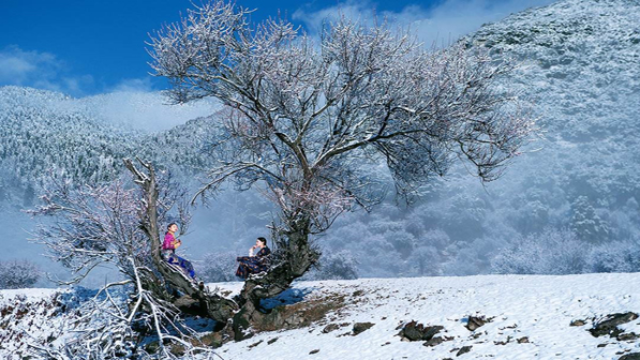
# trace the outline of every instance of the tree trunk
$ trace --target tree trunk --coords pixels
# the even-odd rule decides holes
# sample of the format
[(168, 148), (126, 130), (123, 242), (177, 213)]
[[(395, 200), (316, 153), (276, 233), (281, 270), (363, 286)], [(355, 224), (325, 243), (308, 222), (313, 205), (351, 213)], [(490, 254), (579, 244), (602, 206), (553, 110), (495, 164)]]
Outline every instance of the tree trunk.
[[(142, 275), (144, 289), (153, 293), (155, 297), (172, 302), (183, 312), (199, 315), (213, 319), (222, 324), (226, 324), (228, 319), (237, 311), (238, 305), (232, 300), (207, 293), (206, 288), (201, 288), (179, 270), (174, 268), (164, 261), (161, 255), (161, 245), (158, 218), (158, 192), (154, 169), (150, 164), (139, 161), (142, 166), (146, 169), (146, 173), (140, 172), (135, 166), (132, 161), (127, 159), (124, 163), (134, 176), (135, 182), (141, 186), (145, 195), (146, 209), (145, 214), (141, 214), (141, 226), (151, 241), (151, 247), (152, 261), (155, 269), (161, 276), (157, 276), (151, 271), (144, 271)], [(167, 290), (167, 286), (184, 294), (180, 299), (175, 299)]]
[[(283, 239), (278, 250), (282, 255), (280, 261), (262, 275), (252, 275), (247, 279), (239, 297), (235, 301), (207, 293), (205, 289), (199, 287), (181, 271), (171, 266), (163, 260), (161, 253), (160, 231), (158, 221), (158, 192), (154, 170), (150, 164), (139, 161), (146, 171), (142, 172), (129, 160), (125, 160), (125, 165), (134, 176), (135, 182), (141, 186), (145, 195), (146, 211), (141, 217), (141, 226), (151, 241), (151, 251), (154, 270), (146, 270), (141, 272), (144, 288), (158, 298), (171, 302), (183, 312), (207, 317), (215, 320), (224, 327), (225, 332), (231, 333), (236, 341), (252, 336), (249, 329), (259, 324), (269, 323), (271, 327), (277, 328), (283, 325), (277, 322), (284, 320), (275, 316), (269, 320), (269, 314), (261, 310), (260, 301), (277, 295), (288, 289), (293, 281), (305, 274), (318, 259), (320, 254), (309, 246), (309, 238), (311, 223), (310, 217), (303, 214), (287, 221), (287, 229), (280, 235)], [(185, 295), (178, 299), (171, 295), (168, 288), (180, 291)]]
[(282, 234), (284, 238), (278, 250), (282, 252), (282, 259), (263, 275), (250, 275), (246, 281), (239, 297), (239, 303), (242, 307), (234, 317), (233, 328), (236, 341), (252, 336), (248, 328), (256, 328), (255, 324), (269, 322), (272, 327), (277, 328), (283, 325), (276, 323), (285, 320), (280, 318), (265, 319), (269, 316), (268, 312), (261, 311), (260, 304), (261, 299), (271, 298), (288, 289), (293, 281), (305, 274), (318, 259), (320, 254), (310, 247), (309, 241), (310, 227), (311, 222), (308, 216), (303, 216), (288, 221), (288, 229)]

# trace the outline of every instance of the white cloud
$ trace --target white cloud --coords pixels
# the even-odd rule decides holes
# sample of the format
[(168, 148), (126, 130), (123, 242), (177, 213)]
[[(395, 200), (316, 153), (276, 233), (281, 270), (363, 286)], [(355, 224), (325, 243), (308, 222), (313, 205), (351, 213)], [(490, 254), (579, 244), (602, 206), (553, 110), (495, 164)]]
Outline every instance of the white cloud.
[(530, 8), (551, 4), (555, 0), (447, 0), (431, 9), (422, 8), (418, 5), (411, 5), (404, 8), (399, 12), (375, 12), (375, 3), (370, 1), (360, 2), (351, 1), (311, 13), (301, 10), (294, 12), (293, 19), (304, 23), (308, 30), (313, 34), (317, 35), (321, 29), (324, 21), (336, 20), (340, 15), (367, 23), (373, 23), (374, 17), (387, 19), (392, 28), (400, 27), (409, 28), (427, 45), (435, 44), (439, 46), (450, 43), (469, 33), (478, 29), (482, 24), (497, 21), (511, 14)]
[(94, 81), (90, 75), (72, 76), (67, 75), (68, 70), (64, 62), (51, 53), (35, 51), (26, 51), (15, 45), (11, 45), (0, 50), (0, 85), (10, 85), (25, 86), (49, 90), (60, 91), (72, 95), (79, 96), (85, 93), (84, 89), (93, 85)]
[(0, 82), (5, 83), (10, 83), (16, 85), (20, 85), (44, 74), (47, 78), (58, 71), (62, 66), (61, 62), (57, 60), (55, 56), (49, 53), (33, 51), (25, 51), (14, 45), (11, 45), (0, 51)]
[(153, 91), (153, 87), (150, 76), (146, 78), (142, 78), (126, 79), (122, 80), (110, 90), (113, 92), (149, 92)]

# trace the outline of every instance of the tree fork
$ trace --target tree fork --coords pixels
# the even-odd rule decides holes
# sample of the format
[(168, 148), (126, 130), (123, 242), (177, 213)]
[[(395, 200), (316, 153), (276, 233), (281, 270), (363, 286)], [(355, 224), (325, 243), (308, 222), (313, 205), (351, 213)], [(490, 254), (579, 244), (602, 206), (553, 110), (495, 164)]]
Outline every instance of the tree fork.
[(133, 174), (135, 183), (141, 186), (145, 195), (146, 209), (145, 213), (140, 215), (140, 225), (151, 241), (151, 250), (153, 263), (163, 279), (159, 279), (150, 272), (144, 272), (144, 287), (160, 299), (166, 299), (168, 294), (162, 283), (166, 283), (171, 287), (180, 291), (192, 300), (182, 298), (172, 301), (181, 311), (193, 313), (211, 318), (222, 324), (226, 324), (228, 319), (238, 310), (238, 306), (234, 301), (215, 295), (210, 294), (197, 286), (180, 271), (173, 268), (162, 259), (161, 252), (161, 244), (157, 213), (158, 191), (154, 169), (152, 165), (137, 159), (146, 172), (140, 171), (130, 159), (125, 159), (124, 163), (128, 170)]
[(310, 227), (310, 221), (308, 217), (303, 216), (298, 219), (291, 219), (287, 221), (289, 229), (282, 234), (287, 240), (284, 247), (284, 259), (269, 270), (263, 275), (250, 275), (246, 281), (238, 299), (242, 309), (234, 316), (233, 327), (236, 341), (252, 336), (246, 332), (252, 324), (268, 322), (275, 328), (282, 327), (284, 319), (275, 317), (267, 320), (269, 313), (263, 313), (260, 309), (260, 300), (276, 296), (288, 289), (294, 280), (304, 275), (313, 264), (317, 262), (320, 254), (311, 248), (309, 243)]

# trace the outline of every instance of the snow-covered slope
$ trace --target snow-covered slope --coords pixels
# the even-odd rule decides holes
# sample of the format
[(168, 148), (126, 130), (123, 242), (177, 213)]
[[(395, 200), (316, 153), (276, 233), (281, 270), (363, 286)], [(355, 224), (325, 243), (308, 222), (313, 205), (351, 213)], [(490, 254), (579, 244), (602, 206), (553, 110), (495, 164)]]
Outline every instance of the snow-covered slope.
[[(573, 272), (608, 271), (626, 271), (616, 263), (629, 255), (628, 265), (640, 270), (640, 105), (640, 2), (636, 0), (561, 0), (551, 5), (522, 12), (485, 26), (464, 40), (472, 47), (489, 48), (495, 55), (514, 57), (519, 66), (502, 81), (530, 106), (544, 137), (535, 142), (507, 168), (502, 179), (483, 186), (464, 169), (424, 189), (426, 197), (405, 213), (385, 208), (386, 219), (377, 208), (372, 214), (348, 214), (337, 221), (322, 243), (331, 252), (343, 251), (360, 260), (361, 272), (378, 276), (444, 274), (464, 275), (503, 270), (492, 260), (505, 251), (518, 251), (521, 246), (535, 247), (562, 262), (551, 268), (544, 266), (545, 261), (534, 261), (532, 265), (511, 263), (507, 268), (546, 273), (566, 268)], [(371, 250), (360, 245), (365, 237), (374, 249), (384, 249), (379, 256), (371, 256)], [(429, 266), (422, 266), (420, 259), (425, 259)]]
[[(640, 159), (637, 150), (640, 146), (640, 40), (640, 2), (633, 0), (563, 0), (543, 8), (529, 10), (509, 17), (497, 23), (485, 26), (470, 37), (470, 44), (490, 48), (493, 52), (514, 57), (521, 62), (520, 67), (504, 81), (507, 85), (533, 104), (533, 114), (547, 139), (532, 146), (542, 151), (527, 154), (517, 161), (497, 188), (509, 192), (503, 198), (512, 201), (509, 197), (522, 194), (526, 202), (541, 201), (543, 208), (538, 210), (534, 220), (550, 223), (572, 216), (582, 196), (604, 214), (590, 219), (593, 227), (580, 229), (583, 240), (600, 241), (627, 236), (606, 214), (622, 207), (632, 198), (637, 200), (640, 195)], [(577, 229), (580, 224), (569, 224)], [(594, 229), (601, 224), (603, 229)]]
[[(127, 100), (140, 102), (151, 97), (139, 99), (136, 94), (121, 94), (124, 98), (118, 98), (114, 95), (81, 99), (74, 99), (55, 92), (8, 86), (0, 88), (0, 164), (3, 168), (0, 172), (3, 188), (18, 188), (30, 193), (22, 197), (27, 198), (44, 179), (60, 177), (70, 178), (79, 183), (94, 183), (111, 180), (120, 174), (123, 158), (136, 156), (152, 161), (158, 166), (164, 166), (192, 174), (200, 171), (209, 164), (207, 156), (203, 156), (203, 150), (213, 128), (211, 119), (203, 118), (183, 122), (168, 130), (145, 133), (123, 125), (110, 118), (117, 109), (131, 117), (153, 116), (145, 113), (143, 104), (128, 110), (119, 108), (113, 103), (119, 100), (123, 103), (121, 107), (126, 108)], [(157, 111), (161, 111), (158, 98), (156, 102)], [(122, 121), (134, 121), (130, 118), (123, 118)], [(111, 113), (107, 108), (110, 103)]]
[[(438, 359), (455, 358), (459, 350), (466, 346), (472, 346), (470, 352), (459, 357), (463, 359), (618, 359), (621, 353), (640, 352), (640, 340), (621, 341), (605, 336), (596, 338), (587, 331), (593, 326), (593, 317), (597, 321), (610, 313), (640, 312), (640, 299), (636, 288), (640, 282), (640, 274), (604, 274), (561, 276), (485, 276), (400, 279), (371, 279), (355, 281), (329, 281), (298, 284), (296, 288), (303, 292), (312, 289), (312, 294), (323, 294), (329, 299), (337, 294), (346, 296), (346, 307), (337, 313), (329, 314), (324, 320), (303, 329), (261, 334), (247, 341), (225, 345), (219, 350), (224, 359), (251, 359), (255, 358), (293, 360), (304, 358), (333, 359)], [(398, 335), (400, 326), (414, 320), (426, 326), (439, 325), (445, 327), (439, 334), (453, 339), (434, 346), (424, 346), (425, 341), (405, 342)], [(473, 331), (466, 329), (469, 316), (492, 318), (491, 322)], [(625, 331), (640, 334), (640, 318), (621, 326)], [(353, 336), (353, 325), (359, 322), (370, 322), (374, 324), (370, 329)], [(325, 333), (326, 325), (333, 324), (345, 324), (337, 330)], [(584, 326), (569, 326), (573, 320), (587, 320)], [(309, 355), (313, 350), (320, 350), (314, 355)], [(269, 345), (269, 341), (276, 338), (276, 342)]]
[[(625, 354), (640, 353), (640, 341), (631, 334), (640, 334), (640, 318), (618, 325), (620, 339), (629, 336), (629, 340), (619, 340), (606, 335), (595, 338), (588, 330), (608, 316), (615, 313), (640, 312), (640, 299), (637, 288), (640, 283), (640, 273), (557, 276), (527, 276), (507, 275), (397, 279), (372, 279), (349, 281), (299, 282), (288, 292), (291, 297), (318, 307), (328, 303), (342, 303), (308, 326), (297, 329), (260, 333), (245, 341), (225, 344), (217, 352), (222, 358), (228, 360), (272, 359), (277, 360), (321, 359), (366, 359), (370, 360), (411, 359), (455, 359), (462, 348), (470, 346), (469, 353), (459, 355), (459, 359), (602, 359), (619, 359)], [(43, 299), (51, 294), (48, 290), (36, 295), (37, 290), (25, 290), (26, 296), (20, 302), (21, 306), (13, 305), (20, 291), (0, 291), (1, 308), (12, 307), (11, 311), (3, 311), (3, 324), (0, 328), (0, 358), (9, 359), (25, 350), (29, 343), (42, 344), (57, 339), (64, 329), (63, 320), (72, 325), (72, 318), (37, 306), (20, 317), (18, 313), (33, 304), (48, 304)], [(443, 326), (436, 338), (450, 339), (434, 346), (424, 346), (425, 341), (404, 341), (399, 334), (402, 327), (412, 321), (427, 326)], [(468, 329), (470, 316), (490, 320), (473, 331)], [(220, 284), (223, 291), (239, 291), (240, 283), (209, 284), (210, 289)], [(371, 327), (355, 336), (353, 330), (355, 323), (372, 323)], [(79, 297), (67, 296), (58, 299), (75, 303)], [(584, 321), (583, 325), (570, 326), (576, 320)]]

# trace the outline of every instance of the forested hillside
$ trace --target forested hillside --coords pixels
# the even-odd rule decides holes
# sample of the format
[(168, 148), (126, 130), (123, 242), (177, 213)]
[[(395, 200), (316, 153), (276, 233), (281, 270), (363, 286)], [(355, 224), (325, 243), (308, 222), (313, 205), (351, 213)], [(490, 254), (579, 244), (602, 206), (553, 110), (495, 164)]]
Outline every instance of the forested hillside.
[[(484, 186), (464, 168), (454, 168), (446, 179), (439, 179), (422, 189), (423, 195), (412, 207), (397, 207), (393, 198), (369, 214), (362, 211), (343, 216), (315, 242), (325, 253), (324, 277), (380, 276), (455, 275), (497, 272), (542, 273), (570, 273), (600, 271), (640, 271), (640, 65), (640, 2), (628, 0), (563, 0), (549, 6), (515, 14), (498, 23), (488, 24), (463, 40), (471, 48), (489, 48), (494, 55), (514, 57), (519, 66), (501, 82), (528, 105), (543, 135), (531, 143), (499, 180)], [(124, 129), (104, 120), (97, 113), (86, 111), (87, 106), (61, 94), (25, 88), (0, 87), (0, 159), (3, 171), (1, 192), (4, 205), (28, 206), (45, 176), (70, 177), (79, 183), (114, 179), (121, 170), (122, 157), (137, 155), (173, 169), (185, 182), (193, 180), (216, 161), (207, 150), (217, 117), (196, 119), (167, 131), (149, 133)], [(197, 254), (246, 251), (252, 237), (266, 234), (265, 227), (272, 219), (264, 202), (256, 194), (226, 195), (213, 204), (216, 214), (196, 217), (196, 243), (207, 247)]]
[(82, 102), (59, 93), (28, 88), (4, 87), (0, 89), (0, 157), (4, 196), (22, 197), (22, 201), (14, 201), (18, 206), (31, 204), (38, 188), (51, 179), (70, 179), (79, 184), (85, 183), (94, 184), (114, 179), (121, 174), (123, 158), (137, 156), (152, 161), (159, 166), (171, 169), (185, 178), (201, 172), (212, 164), (212, 158), (205, 154), (208, 132), (215, 130), (210, 120), (203, 118), (191, 121), (164, 132), (146, 133), (109, 122), (89, 109)]
[(640, 11), (640, 2), (625, 0), (564, 0), (549, 6), (516, 14), (494, 24), (488, 24), (464, 40), (471, 47), (489, 48), (497, 56), (507, 56), (515, 59), (518, 68), (503, 80), (505, 89), (510, 89), (529, 106), (543, 134), (506, 171), (502, 178), (483, 187), (463, 169), (457, 169), (450, 178), (424, 189), (425, 195), (413, 209), (404, 210), (389, 207), (370, 215), (355, 214), (341, 219), (324, 243), (334, 252), (343, 250), (359, 261), (363, 273), (384, 276), (399, 274), (472, 274), (489, 271), (558, 273), (600, 271), (640, 271), (640, 155)]

